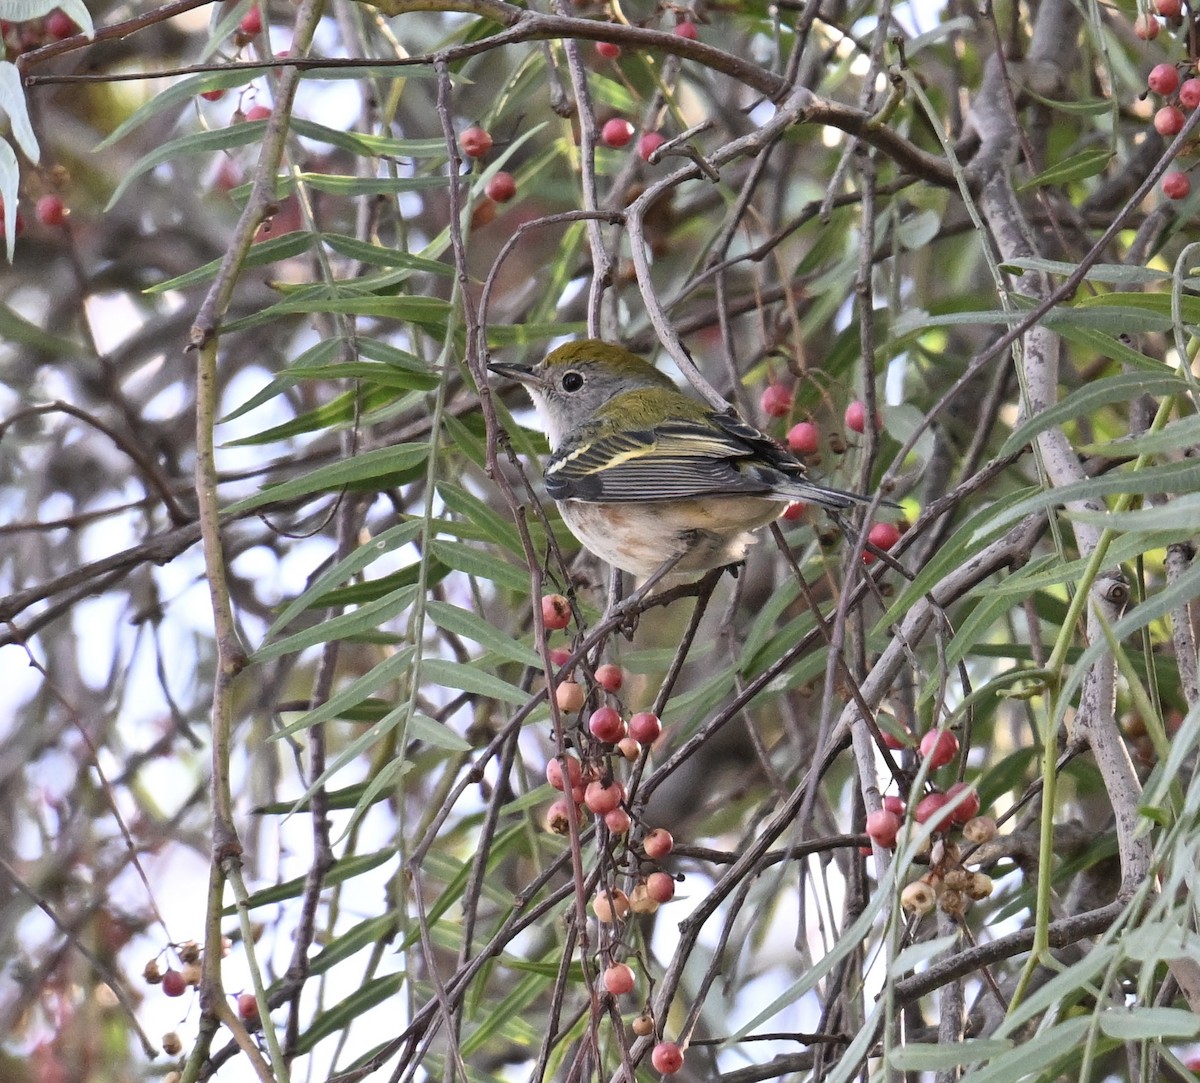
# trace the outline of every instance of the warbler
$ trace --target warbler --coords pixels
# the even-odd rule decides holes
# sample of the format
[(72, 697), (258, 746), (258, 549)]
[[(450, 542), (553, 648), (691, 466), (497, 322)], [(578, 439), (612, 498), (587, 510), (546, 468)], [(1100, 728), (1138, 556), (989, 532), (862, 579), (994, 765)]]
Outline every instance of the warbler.
[(814, 484), (807, 479), (804, 465), (775, 440), (730, 413), (721, 412), (680, 390), (667, 375), (621, 346), (587, 338), (559, 346), (535, 366), (493, 362), (489, 370), (524, 384), (538, 412), (552, 451), (544, 471), (545, 486), (571, 532), (589, 551), (617, 568), (646, 579), (673, 559), (672, 580), (741, 562), (756, 539), (752, 532), (775, 520), (791, 502), (804, 501), (837, 511), (870, 498)]

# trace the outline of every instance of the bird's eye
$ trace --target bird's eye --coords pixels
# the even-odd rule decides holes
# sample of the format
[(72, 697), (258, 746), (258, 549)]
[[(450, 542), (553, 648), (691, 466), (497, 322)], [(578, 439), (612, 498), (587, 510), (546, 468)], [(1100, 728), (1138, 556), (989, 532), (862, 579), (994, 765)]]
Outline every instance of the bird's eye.
[(562, 376), (561, 385), (564, 391), (573, 392), (580, 390), (584, 384), (584, 378), (580, 373), (573, 371), (569, 371)]

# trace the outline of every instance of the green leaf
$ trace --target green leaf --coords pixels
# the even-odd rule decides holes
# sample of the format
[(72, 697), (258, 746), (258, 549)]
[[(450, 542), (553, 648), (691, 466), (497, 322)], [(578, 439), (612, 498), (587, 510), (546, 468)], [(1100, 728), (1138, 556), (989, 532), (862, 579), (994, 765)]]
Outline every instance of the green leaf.
[(370, 482), (383, 489), (390, 485), (395, 474), (409, 471), (424, 462), (428, 455), (428, 446), (424, 444), (399, 444), (362, 453), (350, 459), (318, 468), (296, 479), (267, 486), (259, 493), (235, 503), (225, 510), (228, 515), (237, 515), (261, 507), (306, 496)]
[(1054, 184), (1062, 184), (1084, 179), (1103, 172), (1115, 155), (1111, 148), (1092, 148), (1077, 153), (1050, 167), (1024, 183), (1017, 185), (1017, 192)]
[(1190, 414), (1170, 421), (1158, 432), (1149, 431), (1135, 436), (1088, 444), (1076, 445), (1076, 451), (1086, 454), (1103, 454), (1108, 456), (1153, 455), (1174, 451), (1186, 451), (1200, 441), (1200, 414)]
[(315, 975), (326, 973), (335, 965), (351, 957), (359, 951), (378, 944), (387, 943), (397, 934), (399, 927), (398, 918), (394, 911), (358, 923), (346, 932), (333, 938), (308, 964), (308, 973)]
[(1166, 1007), (1143, 1006), (1130, 1009), (1111, 1009), (1100, 1012), (1098, 1020), (1101, 1031), (1118, 1041), (1166, 1041), (1191, 1040), (1200, 1035), (1200, 1017), (1188, 1010)]
[(336, 1003), (335, 1007), (316, 1015), (311, 1025), (299, 1037), (296, 1044), (296, 1053), (307, 1053), (324, 1038), (344, 1032), (370, 1009), (393, 998), (401, 991), (407, 979), (405, 974), (399, 973), (368, 980)]
[[(343, 858), (335, 862), (326, 875), (324, 882), (327, 887), (342, 883), (372, 870), (394, 858), (395, 850), (387, 849), (379, 852)], [(246, 909), (250, 910), (299, 897), (305, 889), (306, 877), (301, 876), (253, 893), (246, 901)], [(237, 907), (229, 906), (222, 911), (224, 916), (231, 916), (237, 912)]]
[(444, 660), (426, 658), (422, 664), (422, 679), (443, 687), (455, 689), (518, 706), (523, 705), (530, 699), (532, 694), (494, 675), (480, 670), (471, 665)]
[(443, 539), (433, 539), (430, 544), (430, 554), (450, 567), (475, 577), (489, 581), (500, 587), (528, 596), (530, 588), (530, 577), (527, 570), (505, 562), (481, 549)]
[(475, 613), (444, 602), (431, 600), (426, 603), (426, 611), (431, 620), (440, 628), (453, 634), (473, 641), (503, 658), (537, 670), (541, 670), (542, 662), (539, 655), (529, 646), (497, 628)]
[[(373, 244), (343, 234), (323, 233), (320, 238), (332, 250), (343, 256), (375, 266), (400, 267), (416, 272), (447, 276), (454, 274), (452, 266), (437, 260), (415, 255), (386, 246)], [(439, 178), (444, 187), (446, 178)]]
[(912, 944), (898, 952), (889, 965), (889, 974), (894, 978), (899, 977), (934, 959), (938, 955), (954, 947), (958, 940), (956, 933)]
[[(24, 318), (6, 305), (0, 303), (0, 339), (12, 344), (18, 344), (59, 357), (78, 355), (79, 347), (72, 342), (49, 333)], [(3, 197), (2, 161), (5, 150), (12, 151), (0, 140), (0, 197)], [(7, 218), (9, 202), (5, 197), (5, 214)], [(7, 235), (10, 239), (14, 234), (10, 229)]]
[[(296, 256), (309, 249), (313, 243), (314, 235), (304, 231), (297, 231), (258, 242), (252, 245), (242, 266), (246, 268), (265, 265)], [(144, 292), (152, 295), (185, 288), (214, 278), (224, 261), (222, 256), (166, 281), (148, 286)]]
[[(391, 681), (399, 681), (408, 677), (416, 651), (410, 646), (405, 646), (386, 656), (368, 671), (314, 709), (304, 712), (273, 735), (274, 739), (281, 739), (340, 717)], [(351, 746), (356, 749), (364, 748), (387, 732), (398, 721), (393, 716), (402, 708), (398, 708), (373, 725), (372, 730), (357, 736)], [(342, 756), (326, 772), (321, 781), (332, 775), (339, 766), (348, 761), (347, 752), (343, 751)], [(311, 790), (304, 795), (305, 801), (311, 797)]]
[[(0, 111), (8, 116), (12, 135), (20, 149), (34, 165), (40, 160), (40, 150), (31, 122), (20, 72), (12, 62), (0, 60)], [(86, 17), (90, 28), (90, 17)], [(61, 6), (55, 2), (54, 7)], [(15, 206), (15, 195), (12, 201)]]
[(1143, 372), (1123, 373), (1084, 385), (1022, 424), (1008, 437), (997, 456), (1002, 457), (1012, 454), (1029, 444), (1041, 433), (1078, 417), (1092, 418), (1102, 407), (1115, 402), (1126, 403), (1142, 394), (1155, 395), (1174, 395), (1186, 393), (1188, 389), (1186, 381), (1176, 373), (1165, 371), (1159, 376), (1149, 376)]
[(898, 1071), (935, 1071), (977, 1063), (1010, 1050), (1014, 1046), (1011, 1041), (992, 1039), (966, 1039), (958, 1042), (938, 1044), (909, 1043), (892, 1049), (888, 1057), (889, 1064)]
[(251, 660), (257, 663), (266, 661), (335, 639), (343, 639), (374, 630), (382, 623), (393, 618), (413, 604), (416, 594), (413, 587), (405, 586), (358, 608), (325, 620), (274, 642), (266, 643), (251, 655)]
[[(1107, 283), (1125, 286), (1144, 286), (1158, 284), (1171, 281), (1171, 272), (1142, 266), (1115, 264), (1094, 264), (1087, 271), (1085, 281)], [(1077, 263), (1030, 257), (1026, 258), (1014, 258), (1006, 261), (1000, 266), (1003, 271), (1019, 270), (1029, 270), (1068, 277), (1078, 270)]]

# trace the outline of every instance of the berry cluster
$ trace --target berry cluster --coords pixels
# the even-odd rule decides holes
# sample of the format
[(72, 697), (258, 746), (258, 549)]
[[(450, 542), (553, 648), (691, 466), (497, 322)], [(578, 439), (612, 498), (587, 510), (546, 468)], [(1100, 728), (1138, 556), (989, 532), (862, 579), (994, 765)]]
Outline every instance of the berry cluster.
[(0, 32), (6, 56), (11, 59), (55, 41), (73, 37), (80, 29), (69, 16), (60, 9), (55, 9), (43, 17), (21, 21), (0, 20)]
[[(567, 739), (574, 750), (551, 757), (546, 764), (546, 781), (561, 794), (547, 809), (546, 828), (554, 834), (570, 835), (572, 823), (582, 828), (585, 816), (594, 817), (602, 847), (607, 845), (613, 868), (627, 880), (625, 891), (608, 876), (589, 903), (596, 920), (614, 934), (600, 950), (607, 963), (601, 973), (602, 988), (615, 999), (633, 993), (639, 977), (620, 945), (620, 927), (632, 914), (651, 914), (675, 896), (677, 878), (658, 866), (674, 851), (674, 838), (666, 828), (637, 829), (626, 782), (617, 776), (623, 762), (640, 763), (664, 730), (658, 715), (649, 710), (623, 715), (618, 697), (627, 680), (622, 668), (609, 662), (599, 665), (581, 681), (565, 670), (572, 653), (563, 647), (549, 650), (549, 660), (559, 676), (552, 688), (558, 710), (579, 716)], [(548, 631), (567, 629), (573, 617), (570, 603), (563, 595), (549, 594), (541, 599), (542, 623)], [(660, 1041), (651, 1052), (651, 1063), (662, 1075), (677, 1072), (683, 1065), (683, 1051), (677, 1043)], [(641, 1037), (655, 1034), (657, 1027), (648, 1007), (632, 1023), (633, 1032)]]
[[(1183, 79), (1178, 66), (1165, 62), (1154, 65), (1147, 78), (1148, 90), (1164, 100), (1153, 117), (1153, 124), (1156, 131), (1165, 138), (1172, 138), (1182, 130), (1186, 122), (1185, 112), (1194, 111), (1200, 104), (1200, 77), (1190, 73)], [(1189, 196), (1191, 187), (1189, 175), (1181, 170), (1171, 170), (1162, 177), (1162, 188), (1164, 195), (1173, 200), (1180, 200)]]
[[(902, 891), (901, 902), (905, 909), (916, 914), (925, 914), (936, 904), (951, 916), (961, 916), (969, 902), (987, 897), (993, 890), (992, 880), (984, 874), (963, 868), (958, 844), (948, 838), (938, 838), (931, 852), (931, 870)], [(974, 844), (990, 840), (996, 834), (996, 823), (989, 817), (980, 817), (980, 798), (961, 781), (941, 791), (935, 789), (923, 795), (910, 812), (915, 823), (930, 825), (937, 834), (944, 836), (959, 827), (965, 840)], [(867, 815), (865, 829), (872, 842), (884, 849), (893, 849), (909, 808), (900, 796), (884, 796), (881, 808)], [(959, 755), (959, 739), (950, 731), (930, 730), (919, 742), (919, 755), (931, 773), (952, 763)], [(884, 745), (898, 749), (911, 745), (884, 730)]]

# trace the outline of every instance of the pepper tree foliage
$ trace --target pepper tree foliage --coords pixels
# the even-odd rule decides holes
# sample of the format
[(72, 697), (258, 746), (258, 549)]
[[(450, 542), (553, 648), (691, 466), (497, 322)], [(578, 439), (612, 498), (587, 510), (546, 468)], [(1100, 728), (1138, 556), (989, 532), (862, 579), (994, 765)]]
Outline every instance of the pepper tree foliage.
[[(95, 36), (48, 37), (31, 6), (4, 33), (41, 159), (19, 161), (20, 235), (2, 289), (0, 656), (5, 675), (0, 1030), (5, 1080), (260, 1079), (649, 1080), (655, 1044), (679, 1043), (685, 1080), (1158, 1078), (1178, 1075), (1200, 1028), (1195, 918), (1197, 490), (1193, 201), (1164, 200), (1158, 179), (1189, 167), (1194, 114), (1173, 141), (1156, 134), (1144, 77), (1155, 63), (1191, 64), (1197, 29), (1187, 6), (1150, 42), (1131, 4), (648, 3), (451, 0), (269, 4), (256, 31), (249, 7), (180, 0), (146, 11), (94, 4)], [(817, 425), (814, 476), (884, 497), (840, 529), (810, 510), (766, 533), (742, 571), (663, 591), (606, 617), (606, 571), (584, 559), (539, 491), (540, 438), (518, 389), (488, 380), (488, 360), (528, 361), (581, 333), (617, 340), (683, 373), (780, 438), (799, 420)], [(546, 764), (567, 752), (627, 787), (625, 835), (569, 803), (548, 833)], [(665, 732), (631, 761), (589, 736), (585, 719), (600, 704), (659, 713)], [(674, 900), (602, 925), (591, 904), (660, 870), (678, 877)], [(866, 817), (886, 796), (906, 802), (894, 850), (867, 846)], [(915, 822), (911, 809), (961, 781), (960, 815)], [(915, 742), (939, 728), (958, 738), (950, 764), (924, 764)], [(569, 594), (573, 623), (547, 633), (540, 596)], [(573, 675), (587, 703), (564, 711), (544, 691)], [(493, 136), (487, 155), (464, 159), (456, 138), (472, 125)], [(793, 395), (787, 418), (766, 417), (759, 396), (772, 383)], [(875, 521), (904, 529), (888, 554), (863, 550)], [(45, 194), (65, 200), (66, 224), (43, 224), (32, 209)], [(651, 860), (641, 842), (657, 826), (674, 834), (674, 852)], [(148, 961), (188, 987), (178, 1000), (142, 975)], [(634, 991), (609, 996), (603, 972), (626, 961)], [(623, 149), (598, 140), (614, 116), (636, 129)], [(882, 426), (855, 433), (842, 420), (852, 399)], [(975, 796), (1000, 833), (963, 826)], [(619, 692), (593, 683), (601, 661), (622, 667)], [(496, 205), (486, 185), (504, 170), (517, 194)], [(648, 161), (638, 150), (647, 131), (667, 141)]]

